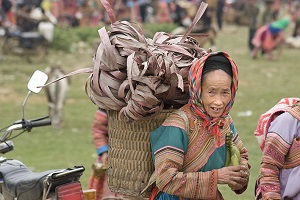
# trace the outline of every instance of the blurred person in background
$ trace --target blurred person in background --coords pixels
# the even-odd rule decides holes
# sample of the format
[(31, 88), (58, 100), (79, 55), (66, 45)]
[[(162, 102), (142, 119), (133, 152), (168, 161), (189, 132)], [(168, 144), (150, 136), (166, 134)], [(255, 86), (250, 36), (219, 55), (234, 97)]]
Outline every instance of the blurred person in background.
[(300, 36), (300, 1), (294, 1), (293, 4), (289, 5), (291, 6), (290, 14), (291, 12), (293, 22), (295, 23), (292, 35), (294, 37)]
[(78, 8), (78, 12), (77, 10), (76, 15), (77, 16), (79, 21), (79, 25), (82, 27), (91, 26), (92, 24), (93, 13), (94, 9), (92, 5), (91, 6), (91, 1), (87, 0), (82, 0)]
[(156, 19), (158, 23), (173, 23), (172, 14), (176, 9), (175, 2), (174, 4), (173, 0), (158, 0), (157, 3), (157, 10), (158, 8), (156, 15)]
[(252, 51), (252, 58), (256, 60), (258, 54), (260, 50), (264, 51), (266, 53), (269, 60), (274, 60), (273, 53), (274, 49), (278, 49), (279, 54), (277, 58), (280, 59), (281, 57), (281, 48), (284, 43), (286, 38), (285, 34), (285, 30), (289, 24), (290, 20), (289, 18), (282, 18), (272, 23), (268, 24), (265, 25), (257, 29), (257, 30), (252, 40), (252, 43), (254, 47)]
[(259, 118), (257, 127), (254, 133), (258, 141), (263, 154), (262, 157), (259, 175), (256, 183), (255, 192), (256, 200), (266, 199), (279, 200), (283, 199), (286, 200), (300, 200), (300, 184), (298, 184), (300, 173), (300, 114), (300, 98), (283, 98), (273, 107)]
[(109, 198), (113, 199), (117, 197), (120, 197), (120, 195), (114, 193), (110, 191), (110, 190), (107, 183), (107, 177), (105, 173), (105, 172), (107, 168), (108, 148), (108, 143), (107, 114), (105, 110), (98, 108), (94, 116), (94, 120), (92, 124), (92, 134), (97, 153), (97, 158), (94, 164), (92, 165), (93, 171), (90, 178), (88, 186), (89, 189), (95, 189), (96, 191), (97, 196), (97, 200), (101, 200), (104, 198)]
[(139, 2), (135, 0), (125, 0), (124, 4), (126, 8), (127, 12), (127, 21), (132, 22), (139, 22), (141, 21), (140, 16), (140, 11)]
[(150, 1), (148, 0), (138, 0), (139, 9), (140, 13), (139, 12), (141, 22), (143, 23), (146, 22), (148, 15), (148, 10), (146, 9), (148, 9), (150, 5)]
[(281, 7), (282, 9), (284, 1), (280, 0), (274, 0), (272, 7), (273, 17), (275, 20), (279, 19), (280, 15)]
[(300, 1), (298, 0), (292, 0), (294, 1), (290, 1), (288, 5), (288, 10), (291, 16), (293, 24), (294, 28), (293, 26), (292, 34), (286, 39), (286, 43), (288, 47), (296, 48), (300, 48)]
[(218, 0), (217, 5), (216, 12), (216, 16), (218, 28), (220, 30), (222, 30), (223, 24), (223, 17), (224, 9), (226, 1), (227, 0)]
[(20, 31), (25, 32), (36, 31), (38, 27), (38, 25), (41, 21), (46, 20), (46, 16), (45, 16), (41, 7), (41, 0), (17, 0), (16, 3), (16, 8), (15, 12), (16, 20), (16, 24)]
[(260, 13), (260, 10), (257, 4), (257, 0), (248, 0), (247, 2), (246, 0), (246, 5), (244, 11), (244, 15), (247, 19), (247, 22), (249, 30), (248, 35), (248, 47), (250, 51), (252, 51), (254, 47), (252, 43), (252, 40), (255, 34), (256, 30), (258, 27), (258, 17)]
[(4, 4), (3, 1), (4, 0), (0, 0), (0, 26), (3, 26), (4, 22), (5, 24), (6, 18), (6, 13), (5, 8), (3, 4)]
[(12, 5), (13, 7), (11, 0), (0, 0), (0, 26), (4, 26), (7, 27), (14, 25), (12, 24), (15, 24), (15, 19), (14, 15), (12, 11)]
[(273, 12), (273, 4), (274, 0), (265, 0), (263, 6), (261, 13), (261, 16), (259, 22), (259, 26), (262, 26), (266, 24), (274, 22), (275, 20)]

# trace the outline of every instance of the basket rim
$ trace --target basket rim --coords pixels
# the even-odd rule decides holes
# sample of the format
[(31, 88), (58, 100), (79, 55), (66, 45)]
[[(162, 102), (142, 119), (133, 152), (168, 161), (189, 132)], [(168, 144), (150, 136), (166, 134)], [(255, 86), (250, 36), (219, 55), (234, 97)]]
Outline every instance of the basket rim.
[(110, 112), (116, 112), (119, 114), (117, 115), (119, 120), (126, 122), (137, 122), (149, 120), (156, 117), (161, 114), (166, 114), (171, 113), (179, 109), (163, 109), (160, 111), (156, 112), (149, 116), (143, 117), (137, 120), (132, 120), (124, 116), (120, 118), (119, 113), (121, 112), (117, 110), (107, 110), (108, 114), (108, 117), (110, 117), (112, 116), (108, 113)]

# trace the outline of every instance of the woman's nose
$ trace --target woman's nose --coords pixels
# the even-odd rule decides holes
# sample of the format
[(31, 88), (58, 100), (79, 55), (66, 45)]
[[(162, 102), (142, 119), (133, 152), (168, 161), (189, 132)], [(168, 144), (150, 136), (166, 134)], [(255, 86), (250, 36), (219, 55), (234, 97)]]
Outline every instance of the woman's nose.
[(213, 103), (217, 105), (222, 105), (223, 101), (222, 102), (222, 98), (218, 97), (214, 99)]

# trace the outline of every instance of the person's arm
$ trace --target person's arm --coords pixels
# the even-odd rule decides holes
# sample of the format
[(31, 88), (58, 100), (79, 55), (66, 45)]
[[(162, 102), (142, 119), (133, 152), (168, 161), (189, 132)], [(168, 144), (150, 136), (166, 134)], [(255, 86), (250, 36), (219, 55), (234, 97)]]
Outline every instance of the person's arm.
[(287, 146), (285, 145), (289, 146), (289, 144), (282, 140), (282, 138), (276, 133), (268, 133), (268, 135), (265, 142), (265, 149), (262, 158), (260, 173), (260, 187), (262, 192), (263, 198), (264, 199), (276, 199), (280, 200), (281, 198), (280, 189), (279, 172), (283, 165), (285, 156), (288, 152), (288, 148), (285, 148), (281, 150), (278, 147), (278, 142), (279, 140), (281, 144), (285, 144), (281, 147)]
[[(248, 175), (244, 174), (242, 171), (246, 170), (247, 168), (240, 166), (230, 166), (205, 172), (182, 172), (182, 168), (184, 160), (184, 144), (182, 149), (180, 145), (177, 140), (177, 144), (173, 145), (168, 145), (158, 149), (154, 153), (155, 166), (156, 180), (156, 185), (159, 189), (159, 190), (169, 194), (191, 199), (217, 199), (219, 192), (216, 184), (227, 184), (231, 186), (231, 188), (238, 188), (239, 191), (243, 186), (245, 182), (248, 183)], [(177, 138), (184, 143), (185, 138), (185, 134), (177, 131), (175, 133), (174, 129), (169, 132), (171, 137), (168, 137), (170, 142), (173, 138)], [(157, 140), (162, 141), (162, 137)]]
[(214, 170), (207, 172), (191, 172), (185, 173), (180, 171), (183, 165), (184, 157), (184, 149), (186, 145), (187, 141), (187, 137), (184, 131), (178, 128), (175, 132), (174, 129), (166, 130), (163, 134), (165, 138), (159, 138), (158, 143), (168, 138), (177, 138), (177, 141), (171, 141), (170, 145), (159, 148), (154, 153), (156, 180), (156, 185), (159, 189), (161, 191), (174, 195), (186, 198), (205, 199), (216, 199), (217, 191), (218, 171)]
[[(179, 156), (173, 156), (179, 152), (169, 149), (161, 152), (155, 156), (156, 162), (155, 161), (156, 175), (157, 177), (156, 182), (156, 186), (162, 191), (171, 194), (186, 198), (205, 199), (216, 199), (217, 189), (218, 171), (214, 170), (206, 172), (187, 172), (189, 173), (180, 172), (179, 170), (182, 164), (183, 159)], [(174, 158), (175, 160), (168, 159), (162, 162), (159, 162), (162, 154), (167, 157)]]
[[(107, 120), (107, 113), (103, 110), (98, 109), (95, 114), (93, 123), (92, 124), (92, 134), (93, 138), (97, 153), (100, 156), (107, 157), (108, 147), (108, 139)], [(101, 160), (105, 160), (107, 159), (103, 159)]]
[(295, 134), (297, 133), (295, 129), (297, 126), (298, 121), (290, 115), (288, 113), (284, 113), (277, 117), (271, 124), (266, 138), (265, 145), (263, 152), (262, 160), (261, 164), (259, 180), (260, 185), (259, 186), (262, 193), (263, 199), (281, 199), (280, 186), (280, 182), (279, 175), (285, 161), (285, 158), (289, 150), (293, 140)]

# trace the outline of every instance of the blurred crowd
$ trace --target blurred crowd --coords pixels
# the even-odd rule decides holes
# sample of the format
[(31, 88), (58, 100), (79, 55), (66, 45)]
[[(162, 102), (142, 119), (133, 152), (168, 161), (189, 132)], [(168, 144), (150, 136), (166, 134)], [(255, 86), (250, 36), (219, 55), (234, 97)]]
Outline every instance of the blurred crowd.
[[(105, 9), (102, 5), (100, 0), (0, 0), (0, 26), (6, 26), (17, 25), (24, 31), (30, 31), (37, 27), (37, 24), (46, 19), (54, 24), (62, 26), (97, 26), (104, 23), (109, 24), (110, 22)], [(251, 51), (254, 47), (252, 40), (258, 28), (282, 18), (288, 16), (289, 20), (289, 24), (293, 24), (294, 28), (292, 37), (297, 38), (300, 34), (300, 0), (203, 0), (208, 3), (208, 7), (195, 28), (197, 32), (206, 32), (212, 28), (216, 32), (222, 30), (223, 25), (223, 21), (240, 25), (245, 25), (249, 27), (249, 48)], [(142, 23), (146, 22), (155, 23), (175, 23), (182, 27), (186, 28), (190, 26), (200, 4), (201, 0), (107, 0), (112, 6), (118, 20), (124, 20)]]
[[(97, 26), (101, 22), (110, 23), (105, 10), (102, 5), (100, 0), (0, 0), (0, 21), (2, 26), (6, 23), (11, 23), (16, 24), (20, 17), (25, 17), (24, 12), (30, 15), (38, 9), (45, 13), (51, 13), (53, 18), (57, 19), (58, 23), (74, 26)], [(124, 20), (138, 22), (152, 22), (165, 23), (174, 22), (183, 25), (189, 25), (202, 1), (200, 0), (108, 0), (114, 10), (118, 20)], [(249, 14), (246, 10), (250, 7), (246, 4), (253, 4), (250, 2), (255, 2), (256, 6), (264, 13), (260, 15), (262, 18), (260, 23), (264, 24), (278, 17), (283, 8), (288, 10), (297, 16), (299, 0), (203, 0), (208, 3), (208, 7), (202, 19), (207, 24), (211, 23), (215, 20), (219, 29), (222, 29), (222, 22), (225, 18), (239, 24), (243, 24), (245, 18), (241, 17), (245, 13)], [(256, 17), (257, 15), (252, 15)]]
[[(300, 0), (291, 0), (287, 1), (279, 0), (266, 0), (262, 1), (254, 0), (247, 0), (241, 10), (243, 10), (242, 14), (240, 19), (244, 19), (244, 23), (248, 26), (248, 47), (251, 53), (252, 58), (256, 59), (259, 54), (266, 55), (269, 60), (280, 59), (282, 54), (282, 46), (289, 45), (297, 48), (297, 42), (299, 45), (300, 33)], [(292, 30), (292, 34), (288, 35), (286, 33), (288, 28)], [(278, 52), (278, 56), (274, 57), (272, 52), (276, 50)]]
[[(0, 21), (2, 25), (6, 23), (17, 23), (18, 18), (25, 17), (24, 12), (30, 15), (38, 9), (45, 13), (51, 13), (53, 18), (57, 19), (58, 23), (67, 23), (72, 26), (97, 26), (101, 22), (110, 23), (105, 10), (102, 5), (100, 0), (0, 0)], [(108, 0), (114, 10), (118, 20), (124, 20), (138, 22), (150, 22), (165, 23), (174, 22), (183, 25), (188, 25), (193, 18), (201, 2), (201, 0)], [(251, 4), (252, 1), (263, 12), (261, 22), (263, 24), (278, 17), (283, 8), (288, 10), (297, 16), (299, 0), (203, 0), (208, 3), (208, 7), (202, 19), (208, 24), (215, 20), (219, 29), (222, 29), (222, 22), (225, 18), (239, 24), (244, 23), (244, 18), (240, 16), (243, 15), (249, 7), (247, 4)], [(256, 17), (257, 15), (252, 15)]]

